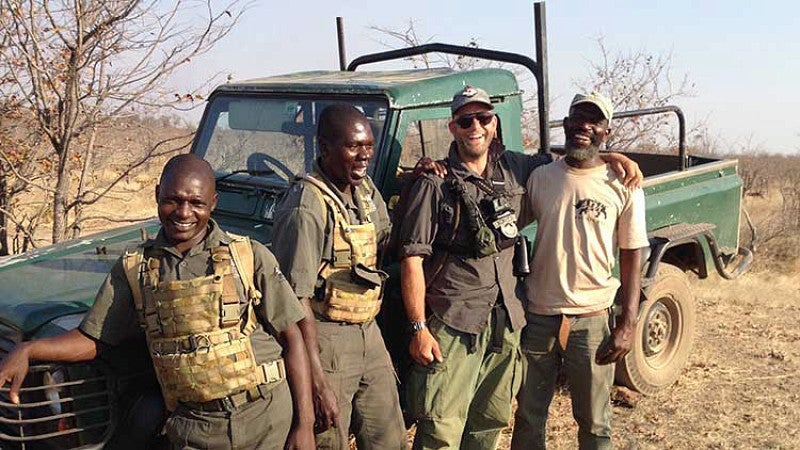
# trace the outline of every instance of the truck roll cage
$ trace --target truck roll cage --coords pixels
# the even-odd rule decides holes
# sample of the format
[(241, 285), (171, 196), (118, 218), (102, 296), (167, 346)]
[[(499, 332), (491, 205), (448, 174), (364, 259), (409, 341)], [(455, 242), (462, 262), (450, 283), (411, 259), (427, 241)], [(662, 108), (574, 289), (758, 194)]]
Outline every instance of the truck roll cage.
[[(689, 156), (687, 153), (685, 144), (686, 136), (686, 131), (685, 118), (683, 112), (678, 106), (672, 105), (640, 109), (618, 112), (614, 112), (612, 120), (658, 114), (673, 113), (678, 117), (678, 126), (679, 138), (678, 142), (679, 158), (679, 171), (685, 171), (689, 166)], [(559, 128), (563, 126), (563, 119), (550, 121), (548, 124), (549, 128)]]
[(540, 144), (539, 153), (545, 153), (550, 151), (549, 122), (549, 88), (547, 64), (546, 30), (545, 15), (545, 4), (543, 2), (534, 4), (535, 40), (537, 61), (520, 54), (495, 50), (438, 43), (433, 43), (365, 55), (355, 58), (345, 69), (342, 64), (345, 59), (344, 50), (342, 25), (341, 21), (337, 20), (337, 25), (339, 40), (339, 57), (342, 70), (355, 71), (360, 65), (396, 60), (429, 53), (443, 53), (521, 65), (529, 70), (534, 76), (537, 83), (537, 94)]

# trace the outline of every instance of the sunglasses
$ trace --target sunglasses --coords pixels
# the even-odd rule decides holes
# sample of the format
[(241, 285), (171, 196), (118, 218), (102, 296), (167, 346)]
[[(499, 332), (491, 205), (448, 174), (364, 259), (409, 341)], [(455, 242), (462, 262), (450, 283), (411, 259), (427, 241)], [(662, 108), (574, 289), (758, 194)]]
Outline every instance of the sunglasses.
[(485, 113), (467, 114), (462, 116), (454, 120), (457, 125), (463, 129), (467, 129), (471, 127), (474, 119), (477, 119), (479, 123), (483, 126), (488, 125), (494, 117), (495, 114), (483, 112)]

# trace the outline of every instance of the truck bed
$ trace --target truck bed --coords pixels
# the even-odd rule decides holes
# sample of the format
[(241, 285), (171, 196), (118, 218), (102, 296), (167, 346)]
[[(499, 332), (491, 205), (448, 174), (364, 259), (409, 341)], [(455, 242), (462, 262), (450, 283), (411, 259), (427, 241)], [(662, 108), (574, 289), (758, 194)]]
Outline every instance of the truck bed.
[(688, 158), (686, 170), (680, 171), (680, 156), (674, 155), (639, 153), (624, 153), (638, 163), (645, 176), (643, 184), (647, 206), (647, 229), (651, 232), (670, 225), (708, 223), (716, 225), (714, 233), (722, 253), (735, 255), (739, 246), (739, 215), (741, 196), (741, 180), (737, 174), (739, 162), (735, 159), (717, 159), (708, 157), (692, 156)]

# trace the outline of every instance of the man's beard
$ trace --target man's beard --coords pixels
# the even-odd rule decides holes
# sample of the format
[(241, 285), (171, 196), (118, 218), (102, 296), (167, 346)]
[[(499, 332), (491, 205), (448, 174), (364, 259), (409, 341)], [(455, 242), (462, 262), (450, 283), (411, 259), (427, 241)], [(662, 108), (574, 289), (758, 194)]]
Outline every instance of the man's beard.
[(565, 156), (577, 161), (584, 161), (592, 159), (599, 153), (599, 146), (593, 144), (585, 148), (569, 148), (569, 147), (565, 149)]

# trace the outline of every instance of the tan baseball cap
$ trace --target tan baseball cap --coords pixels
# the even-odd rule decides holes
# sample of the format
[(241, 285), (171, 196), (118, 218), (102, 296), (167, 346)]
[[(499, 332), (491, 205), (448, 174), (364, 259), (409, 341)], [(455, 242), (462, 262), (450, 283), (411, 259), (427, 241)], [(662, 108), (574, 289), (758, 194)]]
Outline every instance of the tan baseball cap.
[(570, 109), (575, 106), (582, 103), (591, 103), (598, 107), (606, 119), (610, 122), (612, 119), (614, 110), (610, 99), (597, 92), (593, 91), (588, 94), (576, 94), (573, 99), (570, 105)]
[(468, 104), (477, 102), (485, 105), (492, 109), (494, 108), (487, 92), (482, 89), (469, 86), (465, 86), (463, 89), (454, 95), (451, 105), (451, 113), (455, 114), (459, 109)]

